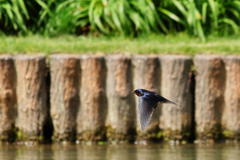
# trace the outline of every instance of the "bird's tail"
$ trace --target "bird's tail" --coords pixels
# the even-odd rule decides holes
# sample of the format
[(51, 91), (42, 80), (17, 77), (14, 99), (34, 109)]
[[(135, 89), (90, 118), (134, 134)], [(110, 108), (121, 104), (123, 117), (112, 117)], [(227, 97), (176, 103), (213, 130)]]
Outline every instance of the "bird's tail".
[(179, 106), (179, 105), (163, 97), (161, 97), (159, 101), (161, 103), (169, 103), (173, 104), (177, 106)]

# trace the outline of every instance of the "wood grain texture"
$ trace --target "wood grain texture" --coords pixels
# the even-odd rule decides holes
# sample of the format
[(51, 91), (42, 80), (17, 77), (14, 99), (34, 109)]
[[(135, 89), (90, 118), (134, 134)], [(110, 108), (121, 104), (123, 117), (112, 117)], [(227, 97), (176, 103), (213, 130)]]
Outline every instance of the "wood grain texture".
[(197, 133), (198, 139), (204, 139), (208, 138), (219, 139), (221, 134), (221, 122), (224, 105), (224, 96), (226, 77), (226, 73), (224, 64), (222, 58), (218, 56), (211, 55), (197, 55), (194, 60), (197, 69), (196, 84), (196, 90), (195, 94), (196, 98), (196, 108), (195, 112), (196, 118), (196, 123)]
[(70, 55), (53, 55), (50, 57), (51, 63), (51, 115), (53, 120), (54, 130), (54, 134), (56, 141), (60, 140), (73, 141), (76, 139), (76, 119), (80, 104), (79, 88), (80, 86), (80, 59), (78, 56)]
[(46, 91), (45, 74), (46, 70), (45, 57), (36, 55), (37, 56), (27, 56), (24, 55), (20, 56), (15, 56), (15, 63), (17, 75), (17, 96), (18, 114), (16, 122), (16, 125), (22, 133), (23, 140), (37, 140), (39, 136), (42, 136), (43, 130), (43, 126), (45, 122), (47, 113), (46, 98)]
[[(145, 56), (137, 55), (132, 57), (133, 68), (133, 72), (134, 90), (137, 89), (144, 89), (152, 91), (156, 93), (160, 94), (160, 66), (158, 57), (154, 56)], [(137, 114), (136, 119), (137, 117), (136, 123), (138, 136), (141, 138), (155, 138), (157, 137), (157, 133), (159, 130), (159, 119), (161, 107), (160, 103), (156, 109), (155, 109), (151, 119), (144, 132), (142, 130), (140, 124), (138, 112), (138, 98), (139, 97), (135, 96), (136, 106), (136, 112)]]
[(192, 59), (188, 56), (180, 56), (174, 55), (172, 56), (164, 56), (160, 57), (161, 69), (162, 76), (161, 81), (162, 81), (161, 86), (161, 92), (162, 96), (175, 103), (180, 106), (172, 105), (174, 104), (165, 103), (162, 105), (162, 109), (160, 121), (160, 127), (164, 132), (166, 137), (172, 139), (178, 138), (181, 139), (187, 139), (187, 136), (189, 136), (191, 124), (191, 118), (192, 104), (191, 106), (192, 96), (189, 90), (188, 81), (190, 71), (193, 64)]
[(14, 63), (12, 56), (11, 56), (4, 55), (0, 56), (0, 136), (1, 140), (13, 141), (15, 140), (12, 133), (14, 132), (15, 119), (17, 115), (16, 106), (16, 73)]
[(107, 91), (108, 107), (107, 124), (108, 128), (107, 133), (108, 139), (121, 140), (130, 140), (134, 138), (135, 126), (136, 117), (135, 102), (134, 96), (132, 92), (133, 90), (132, 78), (131, 69), (131, 59), (127, 57), (123, 56), (108, 56), (106, 60), (107, 66)]
[(222, 119), (223, 133), (226, 138), (236, 138), (240, 133), (240, 56), (228, 56), (224, 59), (226, 71), (226, 79), (225, 100), (225, 104), (223, 112)]
[(103, 139), (106, 135), (104, 132), (107, 113), (107, 109), (106, 88), (106, 66), (104, 57), (100, 56), (83, 56), (81, 59), (81, 78), (80, 101), (80, 109), (78, 113), (77, 124), (77, 132), (79, 140), (98, 140)]

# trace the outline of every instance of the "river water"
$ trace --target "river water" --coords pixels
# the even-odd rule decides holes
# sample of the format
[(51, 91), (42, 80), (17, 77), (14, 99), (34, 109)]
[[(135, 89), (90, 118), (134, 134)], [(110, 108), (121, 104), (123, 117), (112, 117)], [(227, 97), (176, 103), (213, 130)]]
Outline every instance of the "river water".
[(240, 145), (236, 144), (230, 144), (198, 145), (190, 144), (186, 145), (172, 146), (168, 144), (160, 145), (106, 145), (98, 146), (66, 145), (57, 145), (54, 144), (50, 145), (39, 145), (35, 146), (25, 145), (17, 146), (9, 145), (5, 145), (0, 147), (0, 160), (76, 160), (74, 159), (83, 160), (240, 160)]

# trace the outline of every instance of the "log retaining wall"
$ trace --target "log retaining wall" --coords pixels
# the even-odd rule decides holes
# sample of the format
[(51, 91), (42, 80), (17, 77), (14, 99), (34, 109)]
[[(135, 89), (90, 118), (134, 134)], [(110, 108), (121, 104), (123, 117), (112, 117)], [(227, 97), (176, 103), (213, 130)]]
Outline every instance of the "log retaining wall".
[(45, 56), (16, 56), (15, 59), (16, 76), (17, 80), (16, 82), (17, 98), (17, 115), (16, 119), (15, 124), (18, 129), (18, 140), (32, 140), (36, 141), (43, 136), (43, 127), (46, 122), (47, 114), (47, 101), (46, 84), (45, 77), (46, 69)]
[(14, 61), (12, 57), (5, 55), (7, 56), (2, 55), (4, 56), (0, 56), (0, 137), (2, 141), (10, 141), (10, 142), (15, 140), (14, 131), (15, 120), (17, 115), (16, 104), (17, 104), (16, 97), (16, 73), (14, 65)]
[(240, 56), (236, 57), (237, 56), (226, 56), (228, 57), (224, 58), (226, 74), (226, 82), (225, 87), (224, 102), (225, 102), (223, 107), (224, 107), (222, 111), (222, 120), (221, 122), (222, 126), (222, 130), (223, 136), (224, 136), (231, 139), (235, 139), (239, 136), (240, 128)]
[(105, 135), (106, 137), (106, 129), (105, 125), (107, 116), (107, 110), (108, 110), (106, 94), (106, 72), (107, 74), (105, 59), (103, 56), (85, 56), (87, 55), (81, 57), (81, 66), (80, 64), (81, 71), (80, 86), (81, 84), (80, 91), (80, 108), (78, 113), (77, 122), (77, 139), (87, 141), (106, 140)]
[(131, 70), (132, 66), (130, 57), (116, 56), (109, 56), (106, 58), (107, 70), (107, 87), (106, 85), (107, 94), (108, 108), (106, 124), (107, 126), (107, 138), (112, 141), (122, 141), (126, 140), (130, 141), (134, 140), (136, 124), (136, 114), (134, 106), (135, 106), (134, 95), (132, 94), (133, 88), (132, 74)]
[(54, 129), (54, 141), (65, 140), (71, 140), (69, 141), (75, 140), (76, 132), (76, 119), (80, 104), (79, 88), (80, 86), (80, 60), (78, 57), (71, 55), (51, 55), (50, 58), (50, 73), (51, 77), (50, 102), (51, 107), (50, 112), (53, 123)]
[(224, 96), (226, 80), (226, 72), (224, 63), (221, 57), (217, 56), (207, 56), (198, 55), (194, 59), (197, 70), (195, 100), (196, 107), (195, 111), (196, 115), (196, 124), (197, 128), (196, 131), (199, 139), (207, 139), (211, 138), (216, 139), (220, 139), (221, 133), (222, 132), (221, 121), (223, 112), (223, 108), (225, 104), (224, 100)]
[[(134, 89), (138, 89), (140, 88), (150, 90), (160, 94), (160, 85), (161, 81), (160, 80), (161, 75), (160, 68), (159, 58), (155, 56), (149, 56), (137, 55), (132, 57), (133, 69), (133, 77)], [(135, 104), (136, 120), (136, 130), (138, 135), (138, 139), (150, 139), (148, 138), (154, 139), (158, 138), (158, 133), (160, 133), (159, 125), (159, 121), (161, 109), (161, 104), (159, 103), (157, 108), (155, 109), (151, 119), (149, 123), (144, 132), (142, 130), (140, 124), (138, 110), (138, 97), (134, 95), (136, 106)]]
[[(93, 141), (97, 142), (106, 141), (117, 142), (141, 140), (188, 140), (194, 130), (198, 140), (216, 140), (231, 139), (238, 140), (240, 133), (240, 57), (236, 56), (219, 57), (211, 55), (197, 55), (193, 59), (187, 56), (146, 56), (141, 55), (129, 56), (116, 55), (102, 56), (96, 56), (61, 54), (50, 55), (48, 65), (44, 56), (16, 56), (0, 55), (0, 140), (5, 141), (41, 141), (46, 137), (45, 133), (51, 133), (46, 126), (53, 125), (54, 129), (52, 139), (56, 141)], [(180, 105), (174, 106), (170, 104), (159, 104), (153, 115), (151, 120), (145, 131), (141, 131), (138, 114), (138, 98), (131, 92), (138, 87), (151, 90)], [(51, 78), (46, 78), (49, 65)], [(194, 82), (194, 77), (192, 73), (196, 73)]]
[(162, 109), (162, 113), (160, 117), (160, 127), (163, 131), (163, 135), (165, 139), (187, 139), (190, 137), (191, 125), (192, 96), (189, 90), (189, 74), (191, 70), (193, 63), (189, 56), (164, 56), (160, 58), (162, 78), (161, 89), (161, 94), (168, 99), (169, 99), (179, 105), (179, 106), (168, 104), (163, 104)]

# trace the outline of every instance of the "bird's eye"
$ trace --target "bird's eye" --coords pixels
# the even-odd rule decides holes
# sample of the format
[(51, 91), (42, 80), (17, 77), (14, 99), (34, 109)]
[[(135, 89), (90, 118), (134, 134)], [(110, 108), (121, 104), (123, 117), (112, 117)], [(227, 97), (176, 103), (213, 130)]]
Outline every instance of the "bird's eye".
[(138, 90), (135, 90), (134, 93), (139, 96), (140, 94), (141, 96), (142, 92)]

